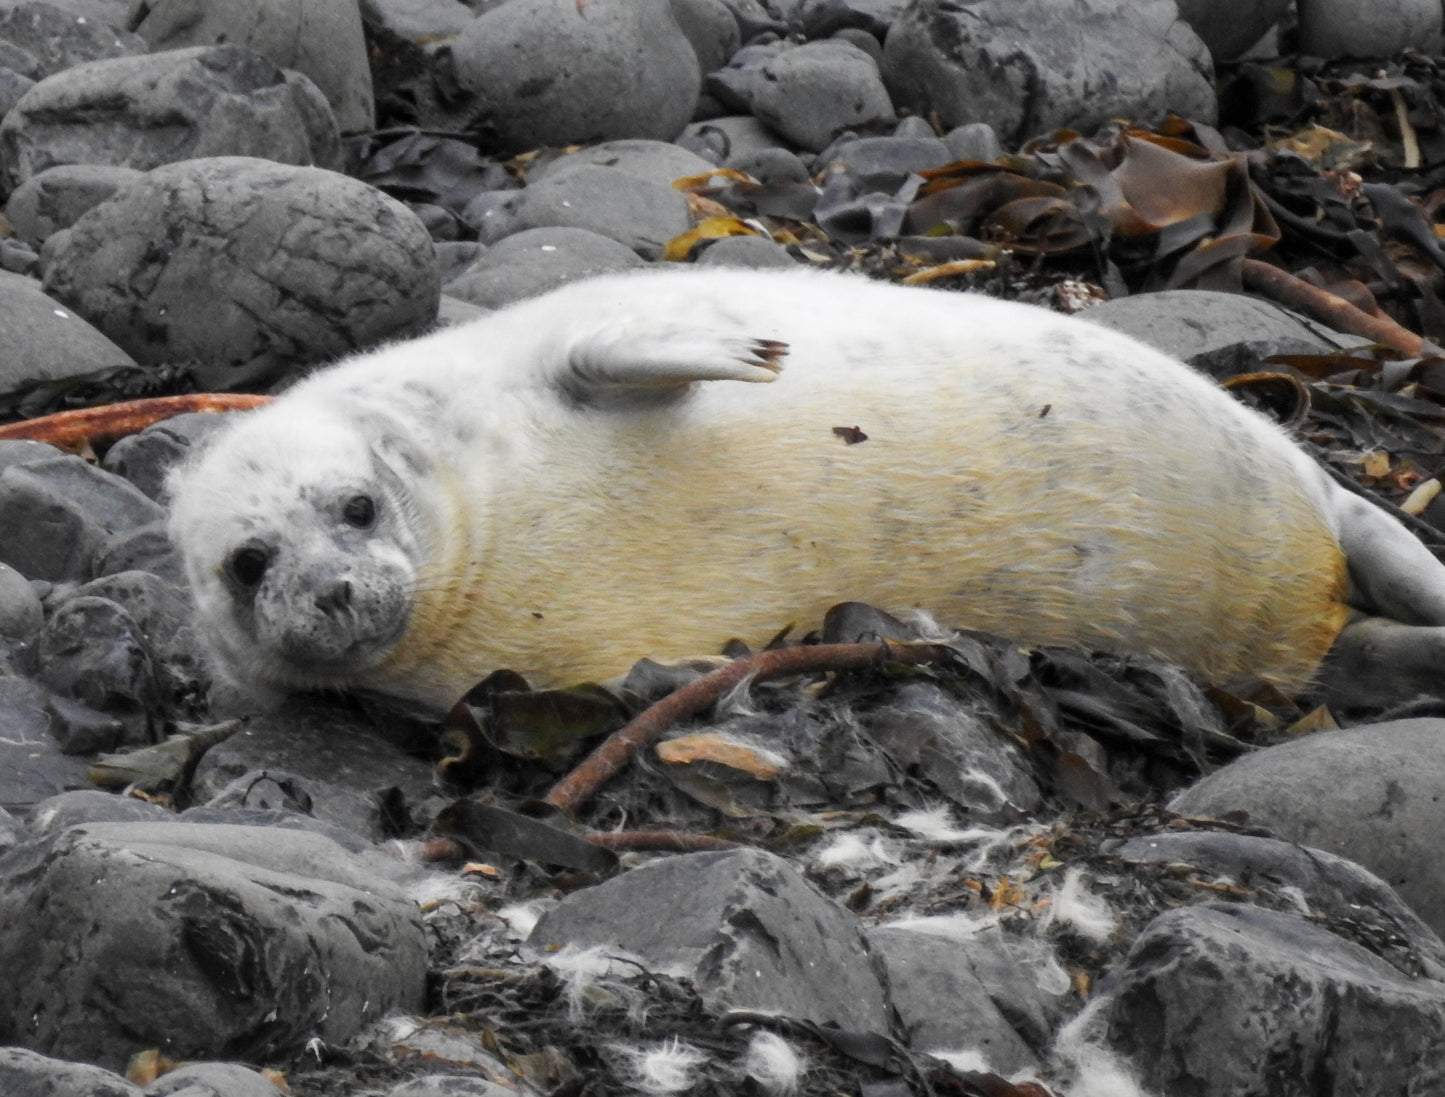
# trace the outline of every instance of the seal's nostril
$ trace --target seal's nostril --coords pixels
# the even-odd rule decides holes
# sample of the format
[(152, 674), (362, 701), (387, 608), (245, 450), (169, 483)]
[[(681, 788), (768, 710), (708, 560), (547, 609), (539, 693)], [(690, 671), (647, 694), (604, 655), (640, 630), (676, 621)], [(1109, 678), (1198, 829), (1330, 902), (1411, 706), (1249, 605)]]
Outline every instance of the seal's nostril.
[(351, 584), (345, 580), (339, 580), (333, 584), (326, 590), (316, 596), (315, 601), (316, 607), (324, 613), (331, 614), (344, 610), (350, 606), (351, 600)]

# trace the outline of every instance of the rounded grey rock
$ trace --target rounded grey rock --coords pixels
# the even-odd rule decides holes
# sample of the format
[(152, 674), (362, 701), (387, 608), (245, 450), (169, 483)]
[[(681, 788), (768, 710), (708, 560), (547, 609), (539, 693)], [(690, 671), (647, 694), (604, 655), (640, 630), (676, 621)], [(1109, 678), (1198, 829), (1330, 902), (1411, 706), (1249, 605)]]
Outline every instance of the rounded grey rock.
[(525, 187), (513, 221), (517, 229), (563, 227), (583, 229), (616, 240), (646, 258), (657, 258), (668, 241), (692, 228), (686, 196), (670, 186), (641, 179), (625, 171), (589, 164), (584, 164), (554, 175), (550, 173)]
[(1441, 788), (1445, 786), (1445, 758), (1438, 748), (1445, 733), (1445, 719), (1410, 719), (1314, 734), (1251, 754), (1221, 768), (1175, 798), (1170, 808), (1180, 814), (1217, 817), (1242, 812), (1251, 825), (1264, 827), (1284, 839), (1325, 850), (1360, 864), (1390, 885), (1438, 933), (1445, 933), (1445, 870), (1438, 855)]
[(84, 10), (90, 5), (83, 3), (58, 3), (23, 2), (6, 5), (7, 10), (0, 14), (0, 39), (29, 54), (35, 60), (36, 70), (25, 73), (37, 80), (87, 62), (112, 58), (143, 55), (149, 50), (144, 39), (120, 29), (121, 24), (112, 19), (97, 18), (97, 12)]
[(146, 1087), (144, 1097), (273, 1097), (277, 1094), (277, 1087), (263, 1075), (239, 1063), (219, 1062), (187, 1063), (168, 1071)]
[(911, 0), (891, 29), (885, 43), (884, 77), (897, 105), (924, 116), (935, 112), (943, 126), (951, 128), (969, 122), (988, 122), (1009, 147), (1062, 126), (1089, 132), (1109, 119), (1123, 117), (1147, 123), (1171, 111), (1211, 124), (1217, 115), (1210, 54), (1191, 27), (1180, 19), (1173, 0), (1085, 0), (1061, 6), (1052, 0), (981, 0), (963, 5), (944, 0)]
[(335, 120), (323, 96), (307, 77), (285, 71), (245, 46), (224, 45), (91, 62), (55, 74), (30, 89), (0, 123), (0, 162), (7, 191), (49, 167), (70, 163), (110, 164), (144, 170), (178, 161), (217, 156), (256, 156), (281, 163), (338, 167), (343, 156)]
[(760, 120), (796, 144), (811, 151), (822, 151), (843, 131), (890, 129), (897, 119), (874, 58), (847, 42), (827, 39), (780, 52), (765, 63), (752, 100), (752, 111)]
[(326, 97), (342, 133), (369, 131), (375, 126), (372, 82), (360, 10), (355, 0), (250, 0), (244, 4), (208, 3), (203, 0), (137, 0), (132, 6), (132, 28), (157, 51), (226, 43), (245, 45), (283, 68), (300, 72), (310, 78)]
[(198, 361), (203, 383), (219, 388), (241, 377), (265, 378), (302, 364), (326, 361), (384, 339), (420, 333), (435, 319), (439, 288), (435, 249), (423, 225), (405, 206), (362, 182), (328, 171), (235, 156), (186, 161), (154, 170), (49, 239), (42, 253), (46, 289), (81, 313), (142, 362)]
[(38, 248), (54, 232), (67, 227), (90, 209), (140, 177), (143, 173), (133, 168), (101, 164), (66, 164), (49, 168), (30, 177), (14, 190), (5, 206), (5, 216), (22, 240)]
[(99, 1067), (52, 1058), (18, 1047), (0, 1047), (0, 1091), (11, 1097), (142, 1097), (143, 1091), (119, 1075)]
[[(151, 742), (151, 714), (160, 710), (162, 696), (157, 661), (138, 623), (124, 608), (105, 597), (73, 597), (51, 615), (38, 639), (39, 681), (54, 692), (122, 722), (126, 744), (143, 745)], [(104, 749), (112, 749), (119, 744), (106, 744)]]
[(671, 0), (673, 16), (694, 50), (701, 73), (705, 74), (723, 66), (741, 44), (740, 28), (737, 20), (723, 0)]
[[(1216, 63), (1231, 61), (1243, 54), (1281, 20), (1291, 6), (1289, 0), (1176, 0), (1180, 15), (1202, 39)], [(1353, 3), (1350, 21), (1355, 28), (1370, 9), (1379, 10), (1375, 3), (1364, 9)]]
[(997, 134), (987, 122), (973, 122), (954, 127), (942, 139), (953, 160), (976, 160), (990, 162), (1005, 154)]
[(581, 278), (640, 267), (645, 264), (631, 248), (596, 232), (575, 228), (538, 228), (520, 232), (496, 242), (468, 271), (448, 284), (446, 293), (468, 303), (490, 309), (542, 293)]
[(743, 115), (730, 115), (690, 124), (678, 139), (678, 144), (706, 159), (721, 163), (734, 157), (754, 154), (784, 146), (784, 139), (751, 114)]
[(232, 416), (243, 413), (229, 412), (225, 413), (193, 413), (171, 417), (117, 441), (106, 453), (102, 461), (102, 468), (124, 478), (150, 498), (163, 503), (165, 499), (165, 484), (168, 473), (191, 452), (191, 447), (215, 431), (225, 426)]
[(0, 358), (0, 391), (14, 391), (33, 381), (55, 381), (111, 369), (136, 366), (133, 358), (69, 307), (43, 292), (40, 283), (32, 278), (0, 272), (0, 342), (7, 350)]
[(1439, 48), (1442, 25), (1442, 6), (1434, 0), (1372, 0), (1368, 4), (1357, 0), (1299, 0), (1299, 44), (1301, 52), (1325, 58), (1346, 57), (1386, 58), (1407, 50), (1431, 54)]
[(458, 34), (473, 22), (479, 12), (458, 0), (361, 0), (360, 8), (365, 24), (375, 27), (404, 41), (418, 45), (442, 41)]
[(721, 266), (759, 269), (796, 267), (799, 263), (782, 246), (762, 236), (738, 235), (717, 240), (702, 250), (696, 261), (698, 266)]
[(27, 579), (11, 566), (0, 562), (0, 636), (12, 639), (24, 639), (34, 634), (43, 622), (44, 614), (40, 599)]
[(628, 137), (647, 137), (666, 141), (675, 138), (691, 118), (701, 84), (697, 55), (672, 14), (671, 0), (589, 0), (583, 11), (574, 0), (514, 0), (483, 13), (449, 44), (457, 83), (474, 94), (500, 148), (509, 151)]
[(710, 171), (714, 165), (697, 154), (674, 143), (643, 139), (620, 139), (599, 144), (559, 157), (539, 172), (534, 171), (529, 177), (529, 187), (542, 179), (556, 180), (572, 170), (588, 165), (615, 169), (649, 182), (670, 186), (677, 179), (693, 176)]

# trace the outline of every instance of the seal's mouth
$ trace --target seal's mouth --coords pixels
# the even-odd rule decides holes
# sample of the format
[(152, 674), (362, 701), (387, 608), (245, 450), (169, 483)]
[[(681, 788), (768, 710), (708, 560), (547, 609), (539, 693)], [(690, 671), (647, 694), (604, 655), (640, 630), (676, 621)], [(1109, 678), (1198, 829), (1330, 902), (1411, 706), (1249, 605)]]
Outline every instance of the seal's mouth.
[(336, 686), (365, 685), (358, 678), (383, 662), (402, 641), (409, 623), (409, 615), (403, 614), (383, 630), (358, 636), (352, 630), (330, 629), (313, 629), (303, 633), (292, 632), (281, 635), (276, 645), (279, 661), (304, 684)]

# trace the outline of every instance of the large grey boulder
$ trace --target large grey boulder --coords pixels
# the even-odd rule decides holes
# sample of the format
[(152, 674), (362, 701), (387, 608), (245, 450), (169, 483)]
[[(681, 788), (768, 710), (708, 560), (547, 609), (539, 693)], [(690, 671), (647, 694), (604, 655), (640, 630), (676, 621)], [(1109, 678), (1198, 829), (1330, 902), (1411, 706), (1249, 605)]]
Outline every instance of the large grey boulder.
[(267, 377), (304, 363), (323, 362), (386, 338), (417, 334), (435, 319), (439, 290), (435, 249), (423, 225), (409, 209), (369, 185), (333, 172), (235, 156), (176, 163), (150, 172), (49, 239), (42, 251), (45, 289), (80, 313), (143, 363), (198, 361), (203, 384), (223, 387), (242, 377)]
[(964, 4), (943, 0), (911, 0), (890, 30), (885, 44), (883, 73), (896, 105), (926, 116), (935, 113), (946, 129), (970, 122), (988, 122), (1009, 147), (1062, 126), (1089, 132), (1107, 120), (1123, 117), (1146, 123), (1170, 111), (1207, 123), (1217, 116), (1210, 56), (1202, 41), (1179, 16), (1174, 0), (977, 0)]
[(426, 948), (418, 909), (400, 890), (325, 837), (291, 829), (168, 823), (91, 823), (15, 848), (1, 862), (0, 970), (5, 971), (6, 993), (0, 1001), (0, 1042), (120, 1070), (136, 1051), (159, 1047), (171, 1058), (231, 1057), (263, 1062), (296, 1052), (312, 1037), (339, 1043), (392, 1009), (417, 1009), (422, 1004)]
[(1095, 1004), (1108, 1044), (1131, 1060), (1152, 1092), (1208, 1097), (1321, 1097), (1327, 1095), (1442, 1092), (1445, 1088), (1445, 983), (1403, 972), (1370, 951), (1297, 914), (1277, 912), (1245, 904), (1209, 904), (1173, 910), (1158, 917), (1140, 935)]
[(449, 44), (454, 72), (461, 86), (476, 95), (486, 123), (504, 152), (630, 137), (673, 140), (690, 121), (702, 81), (696, 54), (674, 17), (669, 0), (590, 0), (580, 7), (575, 0), (511, 0), (482, 14)]
[(71, 163), (110, 164), (143, 170), (191, 158), (230, 155), (258, 156), (281, 163), (340, 167), (342, 154), (335, 118), (321, 93), (308, 78), (282, 69), (245, 46), (225, 45), (90, 62), (59, 72), (30, 88), (0, 124), (0, 166), (7, 191), (48, 167)]
[(157, 51), (227, 43), (247, 46), (284, 68), (307, 75), (328, 99), (342, 133), (368, 131), (375, 125), (372, 83), (360, 10), (356, 0), (252, 0), (243, 4), (207, 2), (203, 0), (137, 0), (132, 6), (131, 27)]

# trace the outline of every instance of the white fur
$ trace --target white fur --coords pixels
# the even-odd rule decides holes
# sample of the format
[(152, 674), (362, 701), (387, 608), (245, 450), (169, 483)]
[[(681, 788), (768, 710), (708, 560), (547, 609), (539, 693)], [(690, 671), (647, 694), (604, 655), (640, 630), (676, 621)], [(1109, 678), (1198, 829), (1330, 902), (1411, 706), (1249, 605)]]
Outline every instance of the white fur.
[(625, 1057), (630, 1067), (627, 1083), (639, 1093), (663, 1095), (684, 1092), (695, 1084), (697, 1068), (707, 1061), (707, 1057), (702, 1051), (674, 1037), (659, 1044), (648, 1046), (616, 1044), (611, 1047)]
[(1044, 924), (1061, 926), (1094, 943), (1102, 943), (1108, 940), (1118, 928), (1118, 921), (1105, 901), (1090, 893), (1084, 884), (1082, 871), (1076, 867), (1065, 871), (1063, 881), (1055, 890), (1044, 918)]
[(797, 1091), (806, 1068), (806, 1059), (796, 1047), (773, 1032), (761, 1029), (753, 1032), (741, 1064), (742, 1072), (768, 1094), (785, 1097)]

